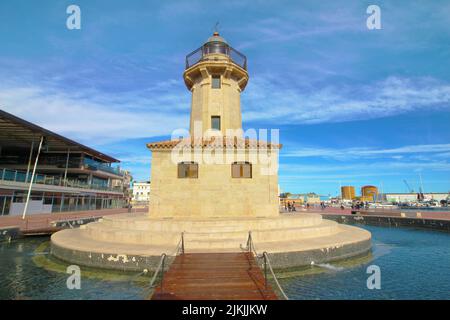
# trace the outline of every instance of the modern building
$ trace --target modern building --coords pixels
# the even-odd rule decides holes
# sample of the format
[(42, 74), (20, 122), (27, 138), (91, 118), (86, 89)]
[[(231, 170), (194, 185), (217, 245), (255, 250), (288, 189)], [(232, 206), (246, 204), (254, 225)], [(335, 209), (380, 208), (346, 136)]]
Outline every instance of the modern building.
[(341, 199), (346, 200), (353, 200), (355, 197), (355, 190), (354, 186), (342, 186), (341, 189)]
[(148, 205), (150, 197), (150, 189), (151, 185), (150, 181), (145, 181), (147, 182), (135, 182), (133, 183), (132, 192), (132, 201), (133, 205)]
[(27, 214), (116, 208), (124, 206), (128, 200), (126, 175), (119, 167), (111, 165), (119, 163), (119, 160), (17, 117), (4, 111), (0, 110), (0, 215), (17, 215), (23, 213), (35, 163), (36, 165), (32, 188), (27, 210)]

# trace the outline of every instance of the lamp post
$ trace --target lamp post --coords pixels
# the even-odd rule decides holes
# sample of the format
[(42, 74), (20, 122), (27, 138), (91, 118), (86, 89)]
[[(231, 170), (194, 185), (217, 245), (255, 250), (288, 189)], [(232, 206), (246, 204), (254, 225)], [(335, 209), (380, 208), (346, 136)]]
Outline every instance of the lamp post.
[(40, 142), (39, 145), (38, 150), (35, 161), (32, 173), (31, 180), (29, 186), (26, 200), (22, 217), (23, 221), (25, 218), (29, 202), (29, 199), (31, 194), (32, 186), (34, 179), (35, 174), (38, 161), (40, 153), (44, 140), (44, 136), (41, 136)]

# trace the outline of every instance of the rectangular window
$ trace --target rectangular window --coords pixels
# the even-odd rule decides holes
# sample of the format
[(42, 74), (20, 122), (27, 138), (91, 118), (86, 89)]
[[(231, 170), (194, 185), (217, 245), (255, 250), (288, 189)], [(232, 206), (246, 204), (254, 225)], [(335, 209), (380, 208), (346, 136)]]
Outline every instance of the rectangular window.
[(221, 82), (220, 75), (215, 76), (214, 74), (212, 77), (212, 88), (215, 89), (220, 89), (221, 87)]
[(198, 178), (198, 164), (194, 162), (182, 162), (178, 164), (178, 178)]
[(247, 162), (234, 162), (231, 167), (232, 173), (232, 178), (252, 178), (252, 167), (251, 163)]
[(221, 130), (220, 116), (212, 116), (211, 119), (211, 128), (217, 130)]

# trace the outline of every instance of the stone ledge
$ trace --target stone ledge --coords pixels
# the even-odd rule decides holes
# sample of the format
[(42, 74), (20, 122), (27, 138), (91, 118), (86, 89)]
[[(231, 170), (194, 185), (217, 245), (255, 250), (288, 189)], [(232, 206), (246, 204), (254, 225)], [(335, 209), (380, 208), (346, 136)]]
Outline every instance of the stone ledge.
[[(51, 254), (61, 260), (83, 266), (105, 269), (110, 269), (126, 271), (142, 271), (146, 269), (153, 272), (157, 267), (161, 258), (160, 256), (123, 255), (112, 253), (106, 253), (90, 252), (68, 249), (58, 246), (53, 243), (51, 245)], [(371, 239), (358, 242), (347, 244), (337, 247), (316, 249), (292, 252), (268, 253), (273, 268), (280, 269), (305, 266), (311, 265), (312, 260), (316, 264), (330, 262), (357, 256), (367, 253), (371, 250)], [(173, 261), (174, 256), (168, 256), (167, 266)]]
[(326, 214), (322, 214), (323, 218), (335, 221), (339, 223), (352, 224), (361, 224), (378, 226), (387, 227), (410, 227), (430, 230), (434, 230), (450, 232), (450, 220), (431, 219), (415, 218), (401, 217), (366, 215), (346, 215)]
[(331, 247), (325, 250), (323, 249), (315, 249), (303, 251), (291, 252), (270, 253), (268, 254), (273, 268), (280, 269), (305, 266), (311, 265), (312, 261), (314, 264), (331, 262), (362, 255), (368, 253), (371, 249), (371, 240), (370, 239), (348, 244), (337, 247)]
[[(128, 271), (142, 271), (146, 269), (154, 272), (159, 264), (161, 256), (157, 256), (125, 255), (110, 253), (106, 253), (91, 252), (69, 249), (61, 247), (51, 242), (51, 254), (57, 258), (63, 261), (83, 266), (105, 269)], [(168, 265), (172, 262), (174, 257), (168, 256), (167, 258)]]

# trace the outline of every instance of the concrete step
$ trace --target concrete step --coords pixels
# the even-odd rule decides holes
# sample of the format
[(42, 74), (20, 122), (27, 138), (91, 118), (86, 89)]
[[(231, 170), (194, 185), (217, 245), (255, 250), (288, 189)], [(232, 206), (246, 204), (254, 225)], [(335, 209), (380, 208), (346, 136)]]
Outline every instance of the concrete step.
[(295, 215), (284, 215), (277, 218), (233, 218), (227, 219), (221, 218), (205, 220), (199, 219), (152, 219), (144, 217), (136, 218), (137, 217), (117, 216), (104, 217), (102, 223), (111, 227), (116, 228), (147, 231), (164, 232), (181, 232), (189, 230), (194, 230), (198, 232), (208, 232), (212, 230), (220, 232), (242, 231), (247, 232), (250, 230), (274, 229), (290, 227), (302, 227), (313, 226), (321, 223), (322, 219), (320, 215), (303, 213)]
[[(167, 243), (175, 246), (180, 240), (181, 236), (181, 232), (153, 232), (138, 230), (129, 230), (105, 225), (102, 221), (85, 225), (86, 234), (94, 240), (110, 242), (137, 243), (149, 244), (156, 243)], [(296, 227), (277, 229), (252, 230), (252, 236), (254, 241), (290, 241), (304, 239), (313, 237), (330, 235), (337, 232), (338, 225), (335, 221), (323, 220), (319, 225), (304, 227)], [(211, 230), (208, 232), (185, 231), (184, 235), (185, 243), (198, 242), (218, 241), (245, 244), (248, 237), (248, 231), (223, 231)]]

